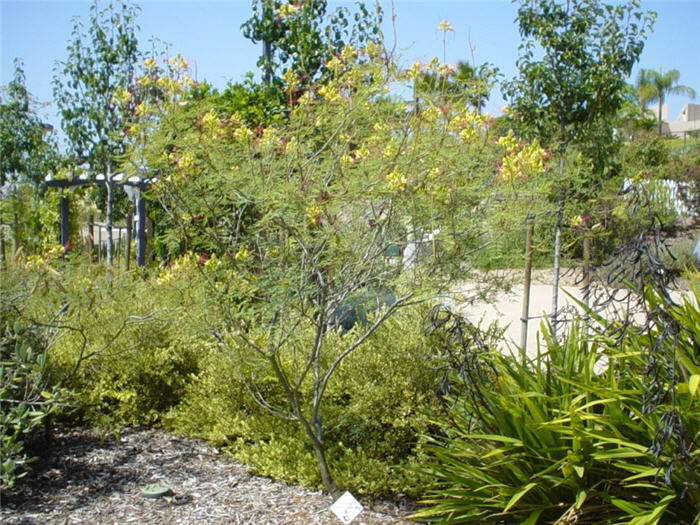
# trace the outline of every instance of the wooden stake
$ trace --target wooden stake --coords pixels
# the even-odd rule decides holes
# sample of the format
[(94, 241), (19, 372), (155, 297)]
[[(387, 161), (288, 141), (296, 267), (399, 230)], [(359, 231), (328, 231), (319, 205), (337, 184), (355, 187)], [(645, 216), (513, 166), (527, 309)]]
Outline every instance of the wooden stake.
[(532, 258), (533, 251), (532, 248), (532, 239), (534, 231), (534, 226), (531, 221), (528, 226), (526, 238), (525, 264), (524, 281), (523, 300), (521, 318), (521, 339), (520, 343), (521, 353), (521, 357), (523, 364), (527, 358), (527, 339), (528, 331), (529, 309), (531, 282)]

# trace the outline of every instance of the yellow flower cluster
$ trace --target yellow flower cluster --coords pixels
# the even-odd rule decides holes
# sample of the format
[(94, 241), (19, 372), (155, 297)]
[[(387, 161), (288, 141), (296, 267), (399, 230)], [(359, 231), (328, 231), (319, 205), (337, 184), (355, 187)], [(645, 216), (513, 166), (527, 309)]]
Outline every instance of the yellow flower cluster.
[(201, 124), (202, 130), (214, 136), (216, 132), (218, 132), (220, 123), (218, 117), (216, 113), (212, 108), (206, 113), (202, 116)]
[(243, 142), (248, 142), (253, 136), (253, 132), (244, 125), (242, 125), (233, 131), (234, 139)]
[(287, 18), (292, 16), (296, 14), (299, 10), (298, 6), (291, 3), (284, 3), (278, 8), (277, 13), (281, 18)]
[(314, 226), (319, 225), (322, 211), (321, 207), (315, 202), (311, 203), (306, 209), (306, 218), (309, 225)]
[(237, 251), (234, 257), (235, 260), (243, 262), (247, 261), (250, 257), (250, 253), (245, 246), (240, 246)]
[(287, 68), (283, 73), (282, 78), (285, 83), (289, 89), (294, 89), (298, 83), (298, 79), (296, 74), (291, 68)]
[(382, 151), (382, 155), (385, 159), (389, 160), (394, 159), (397, 155), (399, 151), (399, 147), (397, 143), (393, 139), (386, 143), (386, 144)]
[(173, 72), (185, 72), (188, 68), (187, 62), (184, 59), (180, 54), (175, 55), (175, 56), (168, 59), (168, 63), (169, 69)]
[(126, 104), (131, 101), (132, 96), (130, 92), (122, 88), (115, 93), (113, 98), (117, 103), (122, 104)]
[(51, 260), (61, 256), (64, 252), (64, 248), (59, 245), (55, 245), (46, 250), (41, 254), (36, 254), (27, 256), (25, 264), (26, 269), (37, 270), (46, 267)]
[(340, 94), (336, 86), (331, 82), (326, 84), (325, 84), (318, 89), (318, 93), (322, 96), (329, 102), (334, 102), (340, 100), (341, 98)]
[(420, 61), (416, 61), (406, 72), (407, 78), (415, 80), (419, 77), (422, 72), (424, 66)]
[(498, 145), (504, 148), (504, 154), (501, 165), (500, 174), (504, 179), (512, 184), (517, 179), (524, 178), (544, 172), (544, 163), (546, 156), (545, 150), (541, 147), (536, 139), (531, 143), (520, 145), (510, 129), (508, 134), (498, 140)]
[(468, 142), (480, 136), (484, 128), (485, 121), (488, 119), (488, 115), (484, 116), (479, 114), (475, 111), (470, 111), (465, 108), (449, 122), (448, 130), (459, 135), (461, 142)]
[(448, 21), (443, 19), (440, 22), (436, 29), (436, 30), (444, 33), (449, 32), (454, 32), (454, 29)]
[(180, 170), (184, 172), (190, 170), (194, 165), (194, 159), (191, 154), (186, 152), (180, 153), (174, 152), (169, 155), (170, 161)]
[(402, 173), (396, 169), (395, 169), (386, 176), (385, 180), (387, 184), (388, 189), (393, 192), (402, 192), (406, 190), (408, 183), (408, 179), (405, 174)]
[(280, 136), (276, 127), (269, 126), (264, 129), (260, 138), (259, 145), (260, 149), (267, 152), (278, 149), (280, 145)]

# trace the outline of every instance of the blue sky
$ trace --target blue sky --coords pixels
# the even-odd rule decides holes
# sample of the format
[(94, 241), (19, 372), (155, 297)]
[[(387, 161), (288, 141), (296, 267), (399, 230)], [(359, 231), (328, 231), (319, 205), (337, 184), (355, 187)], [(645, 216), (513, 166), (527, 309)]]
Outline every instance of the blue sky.
[[(455, 31), (447, 37), (446, 56), (448, 63), (472, 58), (471, 45), (476, 63), (489, 62), (497, 66), (508, 79), (516, 73), (517, 47), (520, 41), (515, 22), (517, 6), (506, 0), (419, 1), (394, 0), (396, 49), (403, 63), (408, 64), (417, 60), (428, 61), (434, 56), (443, 57), (442, 34), (435, 29), (441, 20), (449, 20)], [(221, 88), (230, 80), (240, 80), (247, 71), (255, 71), (260, 48), (241, 36), (240, 26), (250, 15), (250, 0), (142, 0), (139, 18), (141, 48), (149, 49), (148, 40), (154, 36), (170, 44), (172, 51), (180, 53), (194, 66), (198, 79), (204, 79)], [(90, 2), (54, 0), (0, 0), (0, 84), (5, 84), (12, 78), (14, 57), (20, 57), (24, 62), (28, 88), (40, 102), (51, 103), (51, 81), (56, 62), (64, 59), (74, 16), (87, 20)], [(681, 83), (693, 87), (700, 95), (700, 0), (642, 0), (642, 7), (659, 13), (655, 29), (647, 41), (639, 66), (645, 68), (680, 69)], [(385, 40), (390, 47), (393, 43), (393, 30), (390, 22), (391, 2), (382, 1), (385, 11)], [(671, 119), (675, 119), (687, 98), (672, 97), (669, 101)], [(504, 102), (495, 90), (486, 110), (497, 115)], [(40, 111), (45, 118), (58, 127), (54, 107), (49, 104)], [(340, 2), (330, 2), (331, 9)]]

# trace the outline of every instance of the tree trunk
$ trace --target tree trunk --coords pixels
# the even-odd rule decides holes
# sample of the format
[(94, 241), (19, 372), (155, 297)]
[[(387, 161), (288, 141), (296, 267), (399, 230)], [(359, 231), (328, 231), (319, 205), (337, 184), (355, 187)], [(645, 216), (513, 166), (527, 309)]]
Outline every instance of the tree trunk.
[(322, 480), (323, 485), (325, 489), (335, 500), (339, 495), (339, 491), (330, 473), (326, 458), (323, 444), (316, 436), (312, 427), (305, 420), (301, 422), (304, 430), (311, 443), (317, 458), (318, 465)]
[(125, 257), (125, 270), (129, 271), (130, 267), (131, 247), (132, 232), (133, 212), (133, 204), (129, 204), (129, 206), (126, 217), (126, 234)]
[(658, 134), (662, 136), (662, 129), (663, 131), (662, 123), (663, 125), (662, 116), (662, 110), (664, 102), (664, 97), (660, 95), (659, 99), (658, 112), (657, 111), (658, 117)]
[(111, 167), (108, 165), (106, 170), (107, 206), (105, 229), (106, 227), (107, 245), (106, 263), (108, 267), (111, 267), (113, 263), (113, 251), (112, 228), (112, 216), (113, 212), (112, 207), (112, 198), (113, 187), (111, 171)]
[(5, 240), (4, 227), (1, 216), (0, 218), (0, 270), (4, 270), (6, 267), (6, 253)]
[(13, 228), (12, 251), (12, 259), (14, 264), (16, 265), (19, 246), (19, 220), (18, 216), (15, 211), (13, 214)]
[[(564, 202), (562, 190), (559, 190), (557, 217), (555, 227), (554, 252), (553, 269), (552, 309), (551, 319), (552, 335), (556, 340), (557, 334), (557, 325), (559, 321), (558, 316), (558, 302), (560, 274), (561, 240), (561, 227), (563, 219), (563, 210)], [(560, 168), (563, 168), (563, 159), (560, 163)]]
[(316, 430), (303, 413), (300, 404), (297, 391), (293, 388), (284, 372), (279, 365), (275, 355), (270, 355), (268, 359), (277, 378), (284, 390), (292, 412), (295, 418), (299, 423), (310, 442), (315, 452), (320, 473), (325, 490), (335, 498), (339, 495), (337, 487), (331, 475), (325, 455), (319, 418), (316, 422)]
[(91, 213), (88, 217), (87, 226), (88, 224), (88, 249), (90, 254), (90, 258), (94, 261), (94, 247), (95, 243), (94, 234), (94, 217)]
[(528, 226), (526, 237), (526, 254), (524, 278), (523, 300), (521, 316), (521, 358), (523, 365), (527, 359), (527, 343), (529, 316), (529, 310), (531, 281), (532, 259), (532, 239), (534, 231), (534, 227), (531, 222)]

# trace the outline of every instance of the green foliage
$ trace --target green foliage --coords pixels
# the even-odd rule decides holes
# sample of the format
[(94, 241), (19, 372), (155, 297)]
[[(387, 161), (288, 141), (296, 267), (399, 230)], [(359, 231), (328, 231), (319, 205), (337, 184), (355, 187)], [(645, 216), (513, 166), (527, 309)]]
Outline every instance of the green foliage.
[[(238, 114), (224, 115), (209, 100), (182, 102), (183, 91), (175, 85), (171, 103), (152, 107), (146, 130), (149, 139), (134, 149), (130, 158), (141, 159), (161, 176), (152, 191), (174, 225), (163, 240), (174, 252), (193, 251), (205, 259), (213, 254), (222, 265), (210, 282), (210, 304), (225, 320), (219, 330), (232, 337), (221, 339), (237, 354), (245, 346), (260, 369), (248, 377), (251, 389), (271, 374), (286, 401), (271, 405), (278, 416), (297, 421), (311, 442), (322, 466), (324, 425), (320, 416), (329, 383), (339, 366), (383, 322), (403, 306), (435, 296), (453, 275), (467, 272), (460, 257), (483, 229), (482, 195), (493, 178), (493, 149), (487, 146), (484, 119), (462, 106), (440, 106), (431, 98), (421, 113), (407, 112), (406, 104), (388, 95), (390, 82), (407, 80), (404, 75), (385, 65), (372, 51), (347, 49), (327, 64), (332, 75), (317, 93), (306, 92), (284, 121), (252, 130)], [(346, 302), (368, 289), (389, 290), (398, 298), (360, 331), (344, 339), (339, 349), (328, 342), (327, 326)], [(402, 263), (386, 257), (388, 249), (420, 244), (422, 255)], [(312, 397), (301, 395), (301, 389), (311, 379), (315, 384)]]
[(249, 127), (266, 126), (280, 121), (284, 117), (286, 105), (285, 93), (281, 90), (271, 86), (255, 83), (250, 73), (243, 82), (229, 83), (223, 91), (215, 96), (215, 105), (221, 108), (227, 114), (239, 114)]
[[(696, 523), (697, 513), (697, 474), (700, 456), (694, 442), (699, 429), (698, 376), (697, 330), (700, 326), (693, 301), (698, 299), (697, 289), (693, 300), (687, 299), (680, 308), (665, 304), (677, 321), (687, 328), (674, 350), (678, 387), (675, 396), (665, 389), (650, 411), (647, 385), (649, 341), (661, 336), (659, 325), (648, 332), (629, 332), (620, 343), (600, 336), (589, 338), (581, 321), (570, 326), (566, 339), (560, 344), (549, 335), (546, 340), (548, 350), (529, 363), (520, 363), (499, 354), (491, 355), (488, 362), (496, 377), (482, 374), (482, 381), (462, 385), (467, 394), (456, 399), (445, 439), (436, 439), (429, 449), (431, 459), (423, 469), (434, 476), (439, 485), (424, 501), (430, 507), (415, 514), (420, 519), (443, 523), (564, 522), (591, 523)], [(650, 309), (664, 303), (663, 297), (648, 297)]]
[(694, 251), (697, 241), (695, 238), (681, 238), (673, 240), (669, 247), (668, 251), (661, 252), (661, 263), (664, 268), (678, 276), (682, 276), (687, 272), (692, 272), (698, 267), (698, 261)]
[(327, 0), (313, 0), (302, 2), (289, 2), (285, 0), (252, 0), (252, 17), (241, 26), (243, 35), (255, 43), (263, 42), (263, 52), (257, 65), (262, 69), (264, 84), (282, 86), (283, 73), (292, 76), (305, 90), (327, 72), (326, 63), (335, 55), (339, 55), (345, 45), (361, 48), (371, 42), (378, 43), (380, 39), (381, 11), (377, 3), (377, 11), (373, 17), (362, 2), (357, 2), (357, 9), (354, 13), (345, 7), (339, 7), (326, 18)]
[(18, 479), (27, 474), (32, 459), (27, 453), (27, 444), (35, 438), (40, 427), (70, 399), (70, 393), (56, 384), (50, 376), (47, 364), (48, 351), (52, 334), (50, 330), (32, 321), (24, 310), (25, 290), (7, 269), (3, 274), (3, 281), (0, 290), (0, 431), (0, 488), (5, 489), (13, 487)]
[(0, 102), (0, 187), (4, 187), (6, 181), (19, 182), (19, 179), (30, 181), (35, 185), (41, 184), (45, 173), (51, 170), (56, 160), (56, 146), (47, 134), (48, 128), (39, 118), (33, 108), (31, 96), (27, 90), (23, 66), (21, 60), (15, 60), (15, 76), (6, 87), (2, 88)]
[(74, 268), (66, 269), (61, 278), (61, 285), (66, 292), (67, 309), (63, 323), (66, 331), (52, 353), (53, 365), (65, 379), (66, 384), (76, 390), (82, 419), (103, 427), (158, 423), (163, 413), (179, 402), (190, 375), (197, 371), (199, 355), (211, 344), (202, 336), (204, 328), (192, 306), (202, 300), (201, 288), (193, 277), (187, 288), (179, 289), (169, 284), (145, 281), (135, 275), (125, 274), (104, 278), (101, 269), (73, 262)]
[[(437, 409), (435, 390), (439, 372), (429, 338), (421, 334), (422, 311), (413, 309), (401, 311), (375, 331), (361, 348), (346, 359), (329, 384), (321, 416), (324, 422), (326, 453), (339, 485), (361, 494), (381, 495), (401, 492), (414, 495), (422, 492), (424, 479), (400, 467), (422, 460), (423, 438), (419, 437), (431, 427), (427, 413)], [(255, 401), (262, 401), (261, 395), (251, 396), (250, 382), (244, 374), (256, 365), (243, 347), (236, 353), (217, 351), (208, 352), (199, 373), (191, 382), (182, 403), (170, 412), (167, 423), (179, 432), (206, 438), (224, 447), (259, 473), (288, 481), (318, 487), (321, 482), (313, 449), (297, 423), (277, 417)], [(285, 403), (283, 391), (276, 384), (276, 378), (261, 366), (257, 369), (257, 388), (268, 404), (281, 405)], [(313, 383), (305, 381), (300, 396), (313, 396)], [(342, 338), (334, 333), (329, 335), (331, 345), (341, 344)], [(304, 329), (305, 337), (312, 337), (312, 332)]]
[[(513, 105), (517, 120), (523, 127), (545, 142), (552, 139), (564, 144), (579, 140), (589, 132), (598, 132), (601, 126), (610, 127), (606, 121), (618, 111), (623, 103), (626, 90), (626, 80), (642, 51), (646, 34), (654, 20), (653, 15), (640, 11), (638, 0), (619, 5), (612, 5), (590, 0), (577, 0), (565, 3), (554, 0), (538, 0), (534, 2), (521, 2), (518, 14), (519, 29), (524, 41), (518, 64), (520, 74), (517, 79), (505, 85), (505, 93)], [(537, 51), (538, 47), (544, 51), (541, 57)]]
[(95, 1), (90, 8), (90, 18), (86, 33), (80, 20), (75, 21), (72, 37), (67, 49), (68, 57), (60, 66), (58, 73), (54, 79), (54, 97), (61, 114), (63, 127), (71, 151), (78, 164), (87, 162), (92, 170), (99, 171), (106, 170), (115, 156), (123, 153), (126, 140), (124, 129), (131, 114), (125, 114), (123, 105), (118, 102), (117, 95), (121, 90), (127, 90), (134, 87), (137, 63), (140, 57), (136, 35), (137, 27), (135, 21), (138, 9), (127, 2), (110, 2), (105, 6)]

